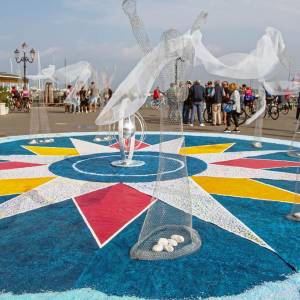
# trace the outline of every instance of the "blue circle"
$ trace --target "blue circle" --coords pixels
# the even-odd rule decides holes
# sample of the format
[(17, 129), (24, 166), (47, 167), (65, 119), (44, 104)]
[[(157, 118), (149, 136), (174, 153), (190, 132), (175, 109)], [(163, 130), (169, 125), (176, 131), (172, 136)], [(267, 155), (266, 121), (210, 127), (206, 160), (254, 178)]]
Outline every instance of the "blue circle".
[[(50, 171), (58, 176), (81, 180), (97, 182), (151, 182), (156, 180), (158, 171), (160, 174), (160, 180), (170, 180), (180, 178), (186, 175), (186, 172), (184, 156), (166, 153), (159, 154), (158, 152), (138, 152), (134, 155), (134, 159), (145, 162), (145, 165), (139, 167), (125, 168), (115, 167), (110, 164), (114, 161), (120, 160), (120, 155), (117, 153), (105, 153), (81, 156), (71, 157), (53, 164), (49, 168)], [(187, 157), (187, 164), (190, 168), (189, 176), (201, 173), (207, 168), (207, 165), (201, 160), (195, 158)], [(159, 172), (159, 160), (164, 163), (160, 165), (162, 172)]]

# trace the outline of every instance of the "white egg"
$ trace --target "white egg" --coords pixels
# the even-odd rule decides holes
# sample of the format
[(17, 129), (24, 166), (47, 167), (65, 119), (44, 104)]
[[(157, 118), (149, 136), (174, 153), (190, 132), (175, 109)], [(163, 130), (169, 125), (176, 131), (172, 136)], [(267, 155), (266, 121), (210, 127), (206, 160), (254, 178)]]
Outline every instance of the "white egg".
[(176, 240), (172, 239), (168, 239), (169, 246), (170, 245), (174, 247), (178, 246), (178, 244)]
[(97, 138), (94, 138), (94, 142), (101, 142), (103, 140), (99, 137), (95, 137)]
[(168, 239), (164, 238), (160, 238), (158, 242), (159, 245), (165, 246), (169, 244), (168, 241)]
[(37, 140), (33, 139), (35, 140), (30, 141), (29, 144), (33, 144), (31, 145), (36, 144), (38, 143)]
[(165, 247), (164, 245), (164, 250), (170, 253), (170, 252), (174, 252), (174, 247), (170, 245), (166, 245)]
[(174, 234), (175, 235), (170, 236), (172, 237), (170, 238), (174, 240), (179, 244), (184, 242), (184, 237), (183, 236)]
[(162, 245), (157, 244), (152, 247), (152, 251), (157, 252), (162, 252), (164, 248)]

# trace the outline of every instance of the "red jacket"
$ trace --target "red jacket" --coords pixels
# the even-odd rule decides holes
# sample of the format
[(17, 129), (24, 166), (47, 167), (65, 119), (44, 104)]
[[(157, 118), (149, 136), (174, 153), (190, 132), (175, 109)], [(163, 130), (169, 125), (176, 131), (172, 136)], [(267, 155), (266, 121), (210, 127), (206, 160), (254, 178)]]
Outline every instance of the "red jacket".
[(153, 93), (153, 99), (155, 99), (156, 100), (160, 98), (160, 93), (158, 89), (155, 89)]

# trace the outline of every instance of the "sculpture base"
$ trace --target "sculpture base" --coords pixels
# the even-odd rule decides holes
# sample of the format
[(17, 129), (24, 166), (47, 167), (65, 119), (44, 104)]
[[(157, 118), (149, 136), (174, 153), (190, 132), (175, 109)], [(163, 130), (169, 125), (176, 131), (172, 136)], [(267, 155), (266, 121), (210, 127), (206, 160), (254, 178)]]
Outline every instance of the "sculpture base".
[(117, 161), (113, 161), (111, 164), (112, 166), (119, 167), (127, 168), (138, 167), (145, 165), (145, 163), (144, 161), (128, 160), (119, 160)]
[(290, 214), (286, 216), (287, 219), (291, 221), (300, 222), (300, 215), (296, 214)]
[(287, 154), (289, 157), (300, 158), (300, 151), (294, 150), (290, 151), (288, 151)]
[(254, 148), (258, 148), (258, 149), (262, 148), (262, 143), (260, 142), (253, 142), (252, 145)]
[(93, 142), (100, 142), (107, 141), (111, 141), (113, 138), (109, 136), (105, 136), (103, 137), (95, 137), (93, 140)]
[[(133, 246), (130, 251), (130, 255), (132, 259), (145, 260), (164, 260), (175, 259), (180, 257), (189, 255), (199, 250), (202, 244), (201, 239), (197, 231), (190, 227), (183, 225), (165, 225), (157, 228), (150, 233), (144, 240), (140, 241)], [(155, 252), (151, 249), (158, 241), (161, 238), (170, 238), (173, 234), (180, 235), (184, 238), (184, 242), (175, 247), (173, 252)]]

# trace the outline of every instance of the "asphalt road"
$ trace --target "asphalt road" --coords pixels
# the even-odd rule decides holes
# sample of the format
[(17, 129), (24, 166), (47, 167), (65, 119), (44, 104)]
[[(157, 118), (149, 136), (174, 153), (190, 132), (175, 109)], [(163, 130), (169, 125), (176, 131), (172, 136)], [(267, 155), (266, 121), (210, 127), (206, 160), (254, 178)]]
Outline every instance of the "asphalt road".
[[(14, 112), (4, 116), (0, 116), (0, 137), (41, 133), (45, 133), (49, 132), (53, 133), (74, 132), (89, 132), (98, 130), (95, 121), (99, 113), (99, 111), (86, 114), (76, 114), (64, 113), (64, 109), (61, 107), (48, 107), (46, 115), (44, 113), (43, 117), (38, 118), (37, 113)], [(264, 121), (263, 136), (268, 137), (289, 140), (292, 138), (296, 124), (295, 115), (295, 111), (290, 111), (288, 115), (280, 115), (279, 119), (275, 121), (271, 119), (267, 118)], [(140, 111), (143, 116), (147, 125), (147, 130), (152, 131), (160, 131), (160, 112), (149, 108), (144, 108)], [(187, 132), (223, 132), (225, 126), (212, 126), (208, 124), (204, 127), (200, 127), (196, 125), (192, 128), (184, 124), (184, 130)], [(253, 126), (242, 126), (240, 134), (249, 135), (253, 135), (254, 130)], [(163, 130), (174, 131), (178, 130), (177, 126), (167, 125)], [(39, 126), (38, 122), (47, 123)]]

